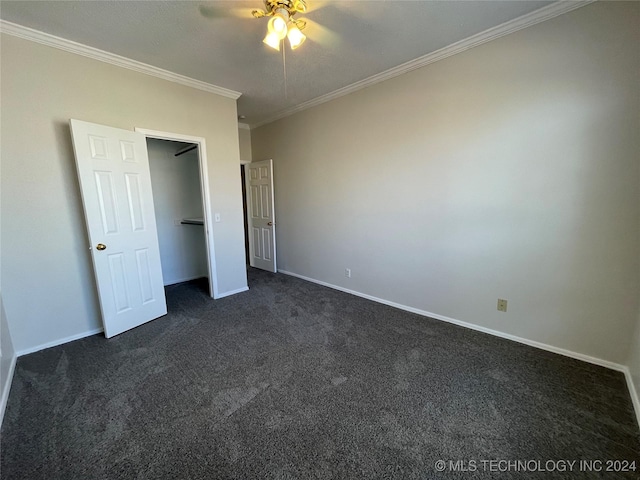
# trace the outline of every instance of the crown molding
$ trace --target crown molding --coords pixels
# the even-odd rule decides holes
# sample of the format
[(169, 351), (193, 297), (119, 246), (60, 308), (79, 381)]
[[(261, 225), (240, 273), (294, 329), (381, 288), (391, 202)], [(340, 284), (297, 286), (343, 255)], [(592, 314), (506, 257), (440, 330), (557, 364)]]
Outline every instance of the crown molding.
[(425, 55), (334, 91), (282, 111), (264, 120), (250, 125), (253, 129), (346, 95), (404, 74), (496, 39), (561, 15), (594, 2), (597, 0), (558, 0), (558, 1), (534, 11), (484, 31)]
[(239, 99), (241, 93), (178, 74), (118, 55), (62, 38), (20, 25), (0, 19), (0, 33), (3, 33), (52, 47), (131, 70), (204, 91), (233, 99)]

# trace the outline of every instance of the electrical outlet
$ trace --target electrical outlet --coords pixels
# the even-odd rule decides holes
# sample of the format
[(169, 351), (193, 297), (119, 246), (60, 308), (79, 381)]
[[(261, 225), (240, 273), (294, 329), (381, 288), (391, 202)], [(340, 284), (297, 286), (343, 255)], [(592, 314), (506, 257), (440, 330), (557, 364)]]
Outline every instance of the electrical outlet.
[(345, 277), (350, 278), (351, 278), (351, 269), (347, 268), (345, 268)]
[(499, 311), (506, 312), (507, 310), (507, 300), (502, 299), (498, 299), (497, 304), (497, 310)]

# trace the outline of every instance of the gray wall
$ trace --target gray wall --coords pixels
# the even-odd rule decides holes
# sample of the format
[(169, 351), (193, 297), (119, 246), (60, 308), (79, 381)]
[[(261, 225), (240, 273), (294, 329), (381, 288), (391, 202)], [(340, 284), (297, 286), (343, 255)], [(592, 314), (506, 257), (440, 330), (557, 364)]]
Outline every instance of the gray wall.
[(203, 226), (179, 224), (183, 218), (203, 218), (203, 212), (198, 150), (192, 150), (177, 157), (173, 156), (179, 148), (175, 142), (152, 139), (147, 140), (154, 205), (164, 284), (169, 285), (196, 278), (208, 276), (207, 263), (206, 240)]
[(206, 138), (212, 210), (221, 214), (222, 222), (213, 224), (217, 270), (214, 280), (221, 294), (246, 287), (236, 102), (230, 99), (3, 34), (1, 62), (2, 247), (3, 299), (15, 347), (18, 352), (33, 349), (102, 327), (88, 248), (87, 239), (68, 123), (71, 118), (132, 130), (136, 127), (202, 137)]
[[(274, 158), (278, 257), (278, 268), (393, 302), (615, 363), (626, 363), (639, 307), (640, 274), (639, 83), (638, 31), (640, 4), (628, 2), (598, 2), (401, 76), (251, 131), (253, 158)], [(495, 310), (498, 297), (510, 301), (507, 314)], [(352, 278), (345, 278), (344, 268), (352, 268)]]
[(250, 129), (239, 127), (238, 130), (239, 140), (240, 160), (248, 161), (252, 160), (251, 135)]

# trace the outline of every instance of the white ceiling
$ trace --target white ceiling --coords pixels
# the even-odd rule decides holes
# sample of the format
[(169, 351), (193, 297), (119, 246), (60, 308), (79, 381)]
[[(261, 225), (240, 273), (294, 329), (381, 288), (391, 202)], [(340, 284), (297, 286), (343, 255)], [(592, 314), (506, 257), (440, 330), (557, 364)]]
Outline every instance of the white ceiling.
[(253, 19), (251, 9), (264, 7), (261, 0), (237, 1), (1, 1), (0, 14), (2, 19), (222, 87), (243, 93), (238, 102), (238, 114), (247, 116), (244, 122), (254, 125), (276, 116), (286, 110), (447, 46), (478, 33), (538, 9), (553, 2), (521, 0), (477, 1), (363, 1), (324, 1), (308, 0), (309, 13), (297, 16), (308, 19), (307, 40), (295, 53), (287, 47), (285, 51), (287, 87), (285, 93), (283, 56), (262, 43), (268, 19)]

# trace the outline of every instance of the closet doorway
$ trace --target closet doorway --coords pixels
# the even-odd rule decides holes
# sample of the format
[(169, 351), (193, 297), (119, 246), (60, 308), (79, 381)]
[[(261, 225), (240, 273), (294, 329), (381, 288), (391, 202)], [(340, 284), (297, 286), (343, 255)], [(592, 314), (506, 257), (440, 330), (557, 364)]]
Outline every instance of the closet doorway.
[(217, 298), (217, 289), (211, 272), (215, 272), (212, 243), (209, 233), (210, 213), (206, 163), (206, 152), (203, 139), (159, 132), (135, 129), (146, 137), (154, 205), (164, 286), (198, 279), (202, 279), (202, 285), (207, 294), (213, 298)]

